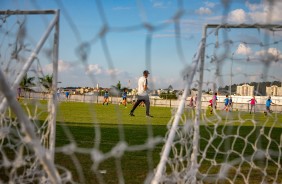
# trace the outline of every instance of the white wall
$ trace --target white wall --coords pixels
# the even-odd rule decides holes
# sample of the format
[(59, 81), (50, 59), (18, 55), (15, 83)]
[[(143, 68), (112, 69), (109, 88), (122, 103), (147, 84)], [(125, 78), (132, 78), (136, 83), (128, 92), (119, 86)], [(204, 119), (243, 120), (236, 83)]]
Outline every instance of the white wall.
[[(60, 95), (60, 101), (71, 101), (91, 103), (103, 103), (104, 98), (102, 97), (104, 96), (90, 95), (71, 95), (69, 99), (66, 99), (65, 95), (62, 92)], [(244, 111), (248, 111), (250, 107), (249, 102), (249, 100), (253, 97), (251, 96), (232, 96), (232, 99), (234, 103), (233, 108), (235, 110)], [(179, 103), (179, 100), (159, 99), (153, 98), (152, 97), (150, 101), (152, 106), (175, 107), (177, 107)], [(274, 96), (273, 95), (272, 100), (275, 104), (278, 104), (271, 107), (273, 111), (278, 112), (282, 112), (282, 97), (280, 96)], [(49, 99), (50, 95), (48, 94), (36, 93), (26, 93), (21, 95), (26, 98), (43, 99)], [(256, 108), (257, 111), (264, 111), (265, 109), (265, 101), (266, 101), (268, 97), (266, 96), (256, 96), (257, 103)], [(202, 104), (201, 109), (206, 109), (207, 108), (209, 104), (209, 100), (212, 99), (212, 95), (203, 95), (201, 100)], [(223, 109), (225, 96), (218, 96), (218, 101), (217, 103), (218, 109)], [(122, 101), (121, 97), (109, 97), (109, 102), (113, 104), (117, 104)], [(187, 108), (190, 101), (190, 97), (187, 97), (186, 103)], [(128, 102), (131, 103), (132, 99), (132, 97), (128, 97)]]

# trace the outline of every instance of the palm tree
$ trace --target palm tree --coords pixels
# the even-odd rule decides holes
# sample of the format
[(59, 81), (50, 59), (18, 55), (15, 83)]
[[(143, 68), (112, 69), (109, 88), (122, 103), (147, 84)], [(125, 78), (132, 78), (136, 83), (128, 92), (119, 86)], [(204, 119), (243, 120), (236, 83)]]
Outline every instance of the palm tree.
[(52, 86), (53, 76), (54, 75), (51, 75), (47, 74), (47, 75), (43, 77), (39, 77), (40, 82), (49, 92)]
[(121, 90), (121, 82), (119, 80), (116, 86), (117, 89), (120, 90)]
[(23, 89), (25, 91), (31, 91), (31, 89), (29, 89), (30, 87), (35, 86), (35, 83), (33, 82), (35, 78), (33, 77), (29, 77), (28, 78), (27, 73), (22, 80), (19, 85), (21, 89)]

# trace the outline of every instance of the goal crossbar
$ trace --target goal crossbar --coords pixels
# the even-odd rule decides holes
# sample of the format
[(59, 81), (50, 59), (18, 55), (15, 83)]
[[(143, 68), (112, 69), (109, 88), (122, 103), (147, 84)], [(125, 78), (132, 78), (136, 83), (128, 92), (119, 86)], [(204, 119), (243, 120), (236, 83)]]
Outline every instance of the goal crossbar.
[(31, 15), (46, 14), (58, 14), (59, 12), (59, 10), (5, 10), (7, 11), (0, 10), (0, 14), (13, 15)]
[(206, 24), (204, 27), (204, 29), (211, 28), (233, 28), (231, 29), (236, 28), (260, 28), (264, 29), (277, 28), (282, 28), (282, 24)]

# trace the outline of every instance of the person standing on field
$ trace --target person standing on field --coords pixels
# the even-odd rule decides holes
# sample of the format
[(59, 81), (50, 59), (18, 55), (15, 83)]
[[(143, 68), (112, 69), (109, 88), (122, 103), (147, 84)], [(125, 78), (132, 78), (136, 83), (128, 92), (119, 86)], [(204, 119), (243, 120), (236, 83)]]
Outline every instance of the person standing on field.
[(67, 101), (70, 97), (70, 92), (68, 91), (65, 92), (66, 99)]
[(126, 104), (127, 106), (127, 91), (126, 87), (123, 91), (122, 96), (122, 103), (127, 109)]
[(229, 111), (231, 112), (233, 108), (233, 103), (231, 95), (229, 98)]
[(229, 99), (227, 94), (226, 97), (224, 100), (224, 106), (223, 110), (224, 110), (228, 111), (229, 109)]
[(137, 101), (136, 102), (132, 108), (129, 115), (131, 116), (135, 116), (134, 113), (134, 111), (141, 102), (144, 102), (146, 107), (146, 117), (152, 117), (154, 116), (150, 115), (150, 102), (148, 92), (148, 79), (147, 79), (149, 74), (150, 74), (148, 70), (146, 70), (143, 72), (143, 76), (139, 78), (138, 83)]
[(217, 106), (217, 102), (218, 98), (217, 97), (217, 93), (214, 93), (213, 97), (212, 98), (209, 102), (210, 102), (211, 110), (210, 109), (210, 114), (213, 114), (213, 109), (215, 109), (216, 111)]
[(272, 112), (270, 108), (270, 107), (273, 103), (274, 106), (274, 103), (272, 101), (270, 95), (266, 101), (266, 112), (264, 112), (266, 116), (267, 115)]
[(103, 105), (106, 103), (107, 106), (109, 102), (109, 94), (107, 90), (106, 90), (104, 94), (104, 100)]
[(253, 96), (253, 97), (250, 101), (249, 99), (251, 107), (250, 110), (250, 115), (252, 112), (252, 110), (255, 114), (255, 106), (257, 102), (257, 99), (256, 101), (255, 96)]

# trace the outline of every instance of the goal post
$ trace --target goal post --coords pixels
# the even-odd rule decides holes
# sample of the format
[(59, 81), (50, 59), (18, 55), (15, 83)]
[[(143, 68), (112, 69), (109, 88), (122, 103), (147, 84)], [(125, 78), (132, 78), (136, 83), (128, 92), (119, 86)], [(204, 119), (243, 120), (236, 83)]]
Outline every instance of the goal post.
[[(37, 175), (40, 175), (39, 177), (44, 177), (44, 172), (47, 172), (46, 181), (50, 181), (53, 183), (61, 183), (61, 179), (54, 163), (56, 128), (57, 97), (56, 95), (58, 79), (59, 36), (59, 20), (60, 10), (9, 10), (5, 11), (0, 11), (1, 20), (0, 24), (3, 32), (6, 37), (15, 34), (17, 39), (16, 39), (15, 43), (10, 43), (10, 39), (3, 37), (1, 45), (1, 59), (2, 65), (0, 81), (0, 92), (2, 101), (0, 105), (1, 119), (1, 129), (9, 128), (12, 133), (17, 127), (12, 126), (14, 117), (5, 117), (10, 107), (15, 114), (20, 124), (20, 129), (19, 133), (11, 136), (18, 136), (19, 145), (21, 145), (27, 149), (30, 145), (31, 150), (30, 154), (34, 151), (34, 155), (23, 155), (23, 160), (20, 162), (26, 162), (26, 166), (20, 165), (15, 167), (26, 167), (21, 176), (18, 176), (19, 181), (26, 182), (28, 178), (36, 180)], [(39, 122), (35, 127), (34, 121), (38, 121), (26, 114), (24, 109), (17, 101), (17, 95), (15, 92), (29, 71), (32, 70), (32, 65), (35, 65), (35, 61), (40, 62), (42, 56), (39, 55), (47, 41), (51, 36), (53, 33), (53, 44), (51, 54), (51, 60), (53, 72), (52, 75), (52, 83), (50, 87), (50, 93), (51, 97), (46, 107), (49, 115), (46, 120), (47, 126), (43, 122), (43, 127), (38, 127)], [(25, 21), (29, 19), (33, 15), (51, 15), (53, 16), (46, 29), (31, 52), (27, 49), (24, 49), (29, 42), (25, 37)], [(37, 170), (33, 171), (34, 167), (36, 170), (38, 159), (43, 167), (41, 174)], [(10, 143), (9, 134), (1, 138), (8, 141), (1, 143), (2, 148), (6, 147), (5, 142)], [(16, 151), (13, 153), (6, 153), (12, 155), (21, 155)], [(37, 78), (42, 71), (36, 71), (35, 74)], [(13, 178), (10, 178), (10, 181), (17, 181), (17, 177)], [(5, 151), (3, 149), (2, 156), (5, 155)], [(15, 46), (14, 51), (10, 45)], [(12, 29), (8, 26), (15, 25)], [(6, 123), (10, 118), (10, 123)], [(8, 53), (3, 54), (4, 50)], [(7, 26), (4, 24), (10, 22)], [(36, 119), (38, 115), (34, 114)], [(15, 54), (19, 56), (14, 56)]]
[[(199, 51), (196, 55), (192, 63), (192, 66), (186, 72), (185, 78), (186, 82), (185, 88), (180, 100), (179, 105), (172, 124), (168, 137), (164, 146), (163, 153), (162, 153), (160, 161), (156, 169), (155, 175), (152, 181), (153, 184), (155, 184), (160, 183), (162, 174), (163, 174), (167, 160), (170, 154), (171, 148), (171, 146), (175, 137), (176, 132), (178, 128), (181, 117), (185, 109), (186, 99), (189, 94), (189, 93), (193, 79), (199, 64), (201, 69), (203, 64), (202, 59), (202, 54), (204, 46), (204, 39), (203, 39), (199, 47)], [(195, 125), (198, 124), (199, 120), (199, 112), (197, 109), (197, 113), (195, 121)], [(199, 98), (200, 103), (201, 103), (200, 98), (201, 98), (201, 94), (200, 93)], [(197, 141), (196, 139), (193, 141)], [(196, 155), (197, 153), (193, 154)]]
[[(273, 130), (264, 125), (257, 125), (254, 118), (252, 132), (248, 134), (246, 138), (241, 136), (240, 129), (242, 125), (233, 125), (232, 121), (228, 123), (224, 123), (222, 119), (218, 116), (216, 110), (214, 112), (218, 119), (215, 124), (209, 123), (210, 119), (199, 120), (204, 117), (202, 92), (204, 83), (205, 61), (208, 56), (206, 53), (207, 41), (208, 36), (215, 35), (215, 49), (219, 48), (218, 33), (219, 29), (266, 29), (272, 31), (281, 29), (282, 25), (276, 24), (242, 24), (238, 25), (226, 24), (208, 24), (203, 27), (201, 44), (195, 57), (192, 63), (192, 70), (188, 67), (187, 73), (189, 77), (186, 82), (186, 86), (173, 121), (168, 134), (165, 140), (165, 144), (162, 151), (160, 161), (156, 169), (152, 184), (165, 183), (170, 181), (178, 183), (194, 183), (217, 182), (237, 183), (234, 181), (241, 181), (247, 183), (253, 182), (251, 181), (252, 174), (262, 173), (258, 180), (262, 182), (271, 181), (275, 183), (281, 181), (278, 179), (281, 174), (280, 160), (281, 154), (281, 143), (276, 143), (276, 141), (271, 139), (271, 133)], [(179, 117), (184, 115), (185, 101), (190, 93), (186, 91), (191, 89), (191, 84), (193, 80), (198, 81), (198, 92), (196, 115), (191, 119), (185, 121)], [(207, 129), (211, 126), (212, 131), (206, 131), (210, 136), (210, 140), (204, 140), (208, 143), (204, 148), (200, 148), (201, 139), (206, 139), (201, 137), (204, 133), (199, 131), (201, 126)], [(242, 139), (247, 144), (240, 150), (232, 150), (237, 142)], [(264, 141), (262, 137), (267, 136), (269, 140), (268, 144), (277, 144), (272, 151), (269, 146), (266, 147), (262, 145)], [(224, 55), (225, 58), (216, 58), (214, 59), (223, 60), (228, 59), (230, 51), (229, 46), (226, 46)], [(207, 151), (213, 149), (220, 154), (212, 153), (215, 155), (211, 160), (207, 158)], [(250, 144), (255, 152), (246, 154), (244, 151)], [(258, 136), (258, 141), (252, 142), (248, 138), (252, 136)], [(210, 162), (210, 169), (205, 170), (201, 164), (205, 164)], [(228, 132), (217, 132), (216, 128), (221, 126)], [(235, 135), (231, 135), (232, 126), (237, 127)], [(212, 91), (217, 92), (216, 82), (214, 82)], [(218, 160), (216, 154), (223, 156), (225, 160)], [(220, 144), (212, 142), (220, 137)], [(273, 171), (268, 171), (268, 164), (272, 167)], [(260, 161), (265, 163), (267, 166), (261, 166)], [(198, 80), (194, 78), (196, 74), (198, 70)], [(269, 131), (269, 135), (264, 135), (264, 131)], [(250, 171), (244, 171), (247, 167)], [(208, 32), (209, 29), (213, 29), (212, 31)], [(277, 119), (272, 126), (276, 124)], [(238, 153), (238, 157), (234, 156)]]

